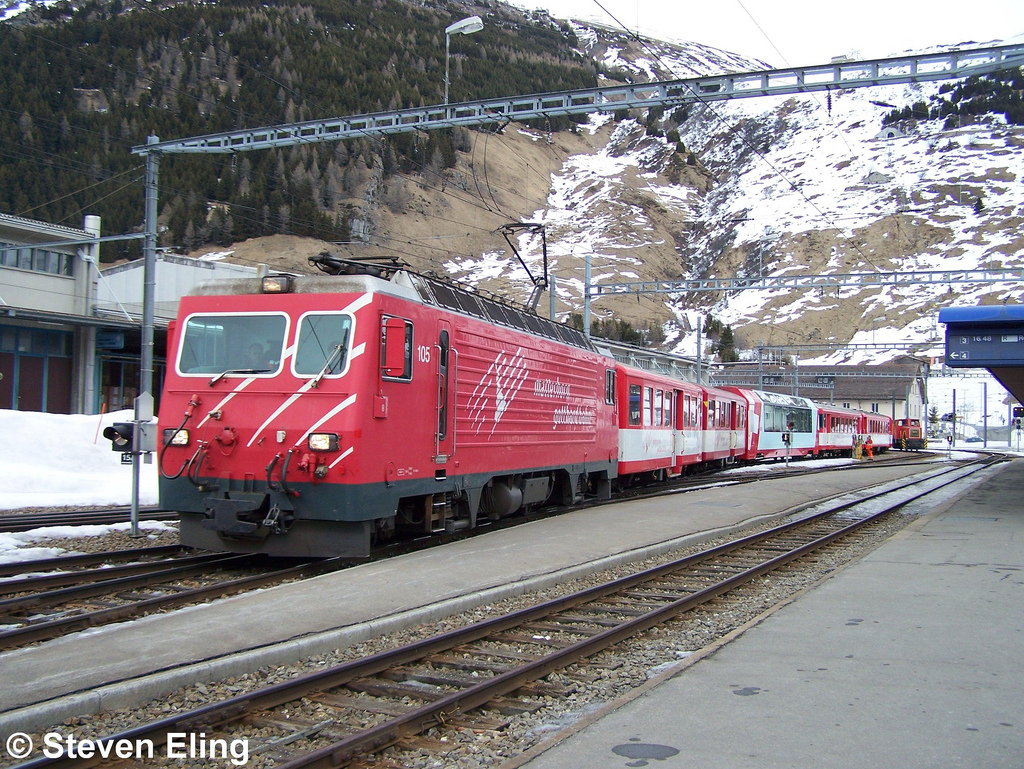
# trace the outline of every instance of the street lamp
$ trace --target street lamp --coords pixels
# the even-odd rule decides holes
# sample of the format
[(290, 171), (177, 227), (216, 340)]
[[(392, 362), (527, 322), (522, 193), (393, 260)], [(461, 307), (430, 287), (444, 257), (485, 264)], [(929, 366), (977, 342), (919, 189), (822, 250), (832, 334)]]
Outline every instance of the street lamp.
[(482, 30), (483, 26), (482, 19), (478, 16), (471, 16), (463, 19), (450, 25), (445, 29), (446, 39), (446, 66), (444, 82), (444, 104), (447, 105), (449, 101), (449, 88), (450, 80), (449, 73), (450, 37), (454, 34), (461, 34), (468, 35)]

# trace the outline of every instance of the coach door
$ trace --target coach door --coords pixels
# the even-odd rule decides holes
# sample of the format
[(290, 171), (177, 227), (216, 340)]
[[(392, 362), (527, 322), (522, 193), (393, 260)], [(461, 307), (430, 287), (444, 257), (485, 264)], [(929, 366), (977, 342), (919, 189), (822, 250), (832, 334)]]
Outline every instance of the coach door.
[(436, 465), (445, 465), (455, 451), (455, 392), (456, 388), (455, 373), (457, 356), (452, 347), (452, 335), (451, 326), (448, 321), (439, 321), (435, 351), (437, 355), (436, 374), (436, 414), (437, 422), (434, 460)]

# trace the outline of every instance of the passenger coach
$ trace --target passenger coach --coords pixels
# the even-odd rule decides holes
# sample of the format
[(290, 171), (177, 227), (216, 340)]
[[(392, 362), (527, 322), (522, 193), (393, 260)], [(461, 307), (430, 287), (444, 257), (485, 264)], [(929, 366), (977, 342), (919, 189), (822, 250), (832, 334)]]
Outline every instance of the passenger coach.
[(723, 388), (734, 392), (747, 403), (749, 414), (746, 427), (745, 449), (740, 456), (746, 461), (770, 458), (791, 458), (815, 454), (817, 449), (816, 418), (816, 405), (807, 398), (735, 387)]

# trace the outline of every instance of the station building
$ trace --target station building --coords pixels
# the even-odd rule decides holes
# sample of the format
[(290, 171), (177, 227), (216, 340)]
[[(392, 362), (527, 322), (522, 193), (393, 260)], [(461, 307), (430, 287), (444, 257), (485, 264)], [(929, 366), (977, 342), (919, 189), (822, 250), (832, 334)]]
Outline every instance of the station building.
[[(100, 218), (86, 215), (81, 230), (0, 213), (0, 409), (87, 414), (131, 408), (139, 392), (143, 282), (143, 260), (139, 260), (100, 269)], [(210, 279), (255, 276), (257, 268), (158, 253), (155, 274), (154, 333), (154, 396), (158, 398), (163, 379), (167, 323), (175, 317), (179, 298), (197, 284)]]

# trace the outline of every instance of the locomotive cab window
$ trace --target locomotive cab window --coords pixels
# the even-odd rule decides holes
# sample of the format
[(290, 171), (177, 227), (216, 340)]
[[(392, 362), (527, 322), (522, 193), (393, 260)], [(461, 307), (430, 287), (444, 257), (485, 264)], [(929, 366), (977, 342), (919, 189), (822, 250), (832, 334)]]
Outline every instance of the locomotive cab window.
[(606, 369), (605, 376), (605, 404), (615, 404), (616, 373), (614, 369)]
[(352, 317), (346, 314), (334, 313), (308, 313), (300, 319), (299, 331), (294, 361), (294, 372), (298, 377), (315, 376), (340, 376), (346, 369), (348, 358), (348, 347), (352, 325)]
[(381, 334), (381, 377), (387, 380), (410, 381), (412, 377), (413, 351), (413, 325), (411, 321), (399, 318), (386, 316), (382, 319)]
[(281, 364), (288, 321), (284, 314), (197, 314), (188, 317), (184, 324), (177, 365), (178, 373), (184, 376), (208, 376), (212, 374), (226, 376), (270, 375), (277, 373)]

